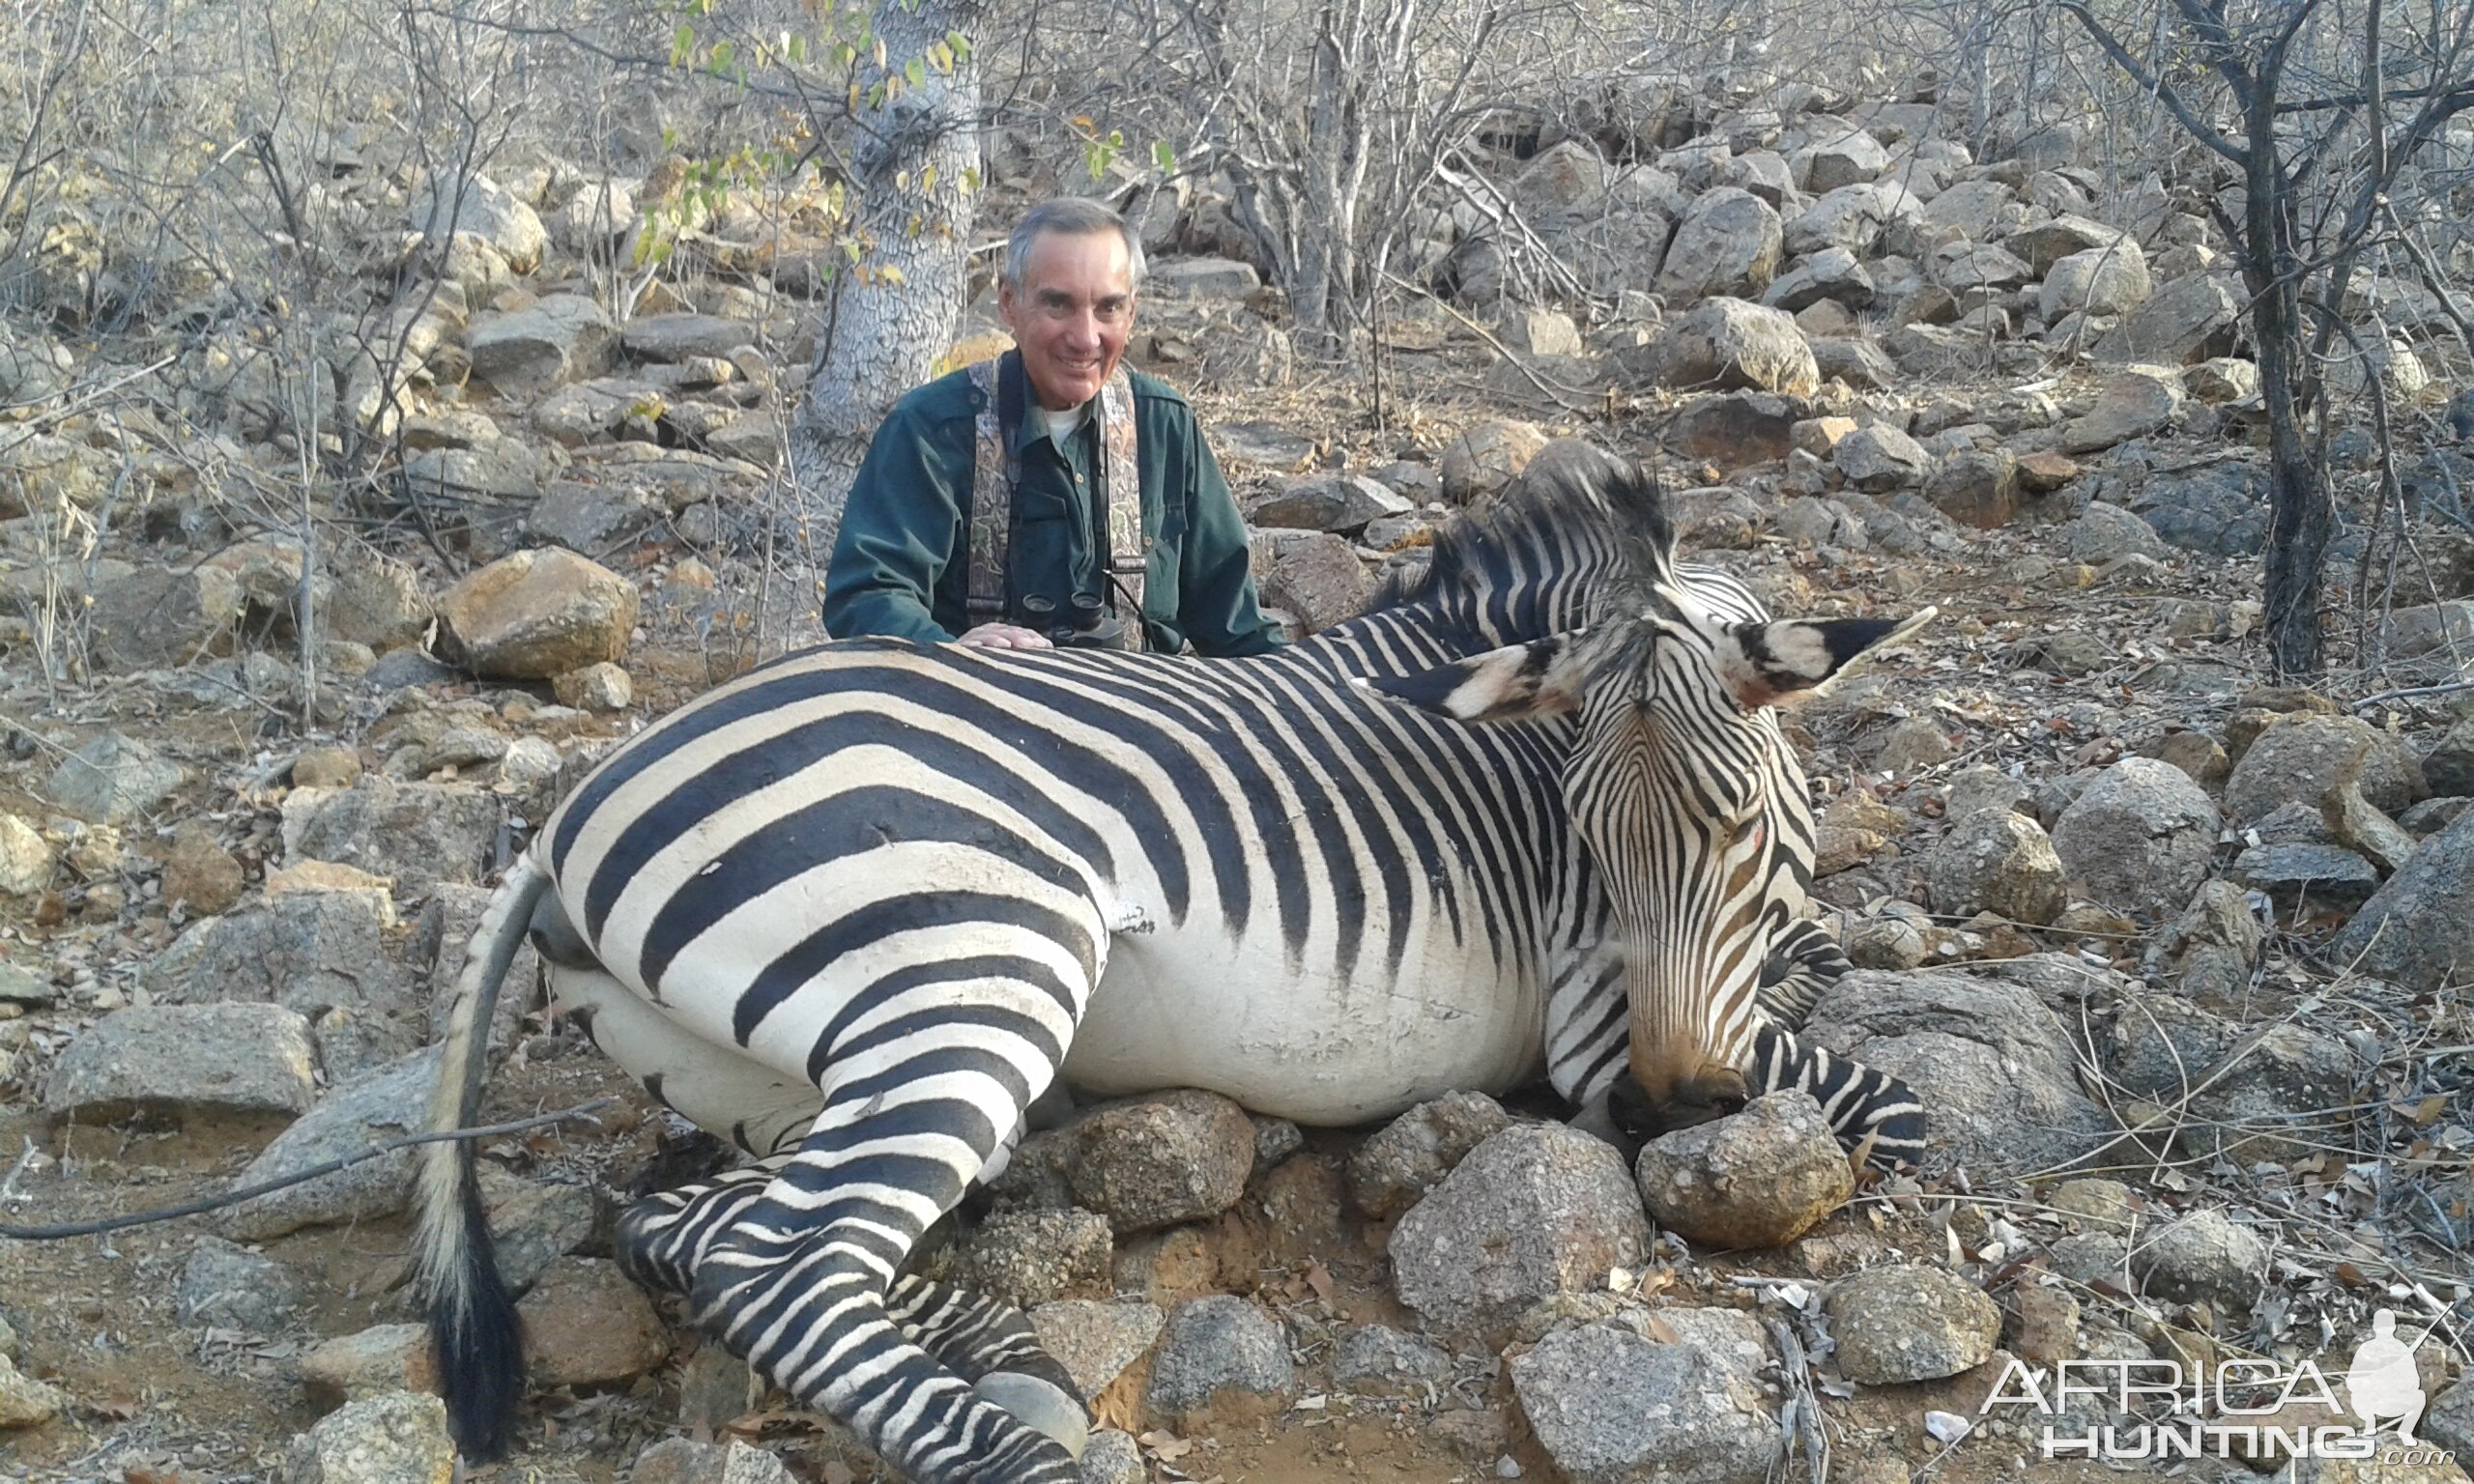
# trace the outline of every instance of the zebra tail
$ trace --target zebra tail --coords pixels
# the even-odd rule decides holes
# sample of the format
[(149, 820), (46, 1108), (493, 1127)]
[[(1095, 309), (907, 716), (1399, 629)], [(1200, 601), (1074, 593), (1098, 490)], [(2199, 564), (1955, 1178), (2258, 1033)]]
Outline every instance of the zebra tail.
[[(501, 1277), (475, 1171), (475, 1146), (471, 1140), (444, 1140), (423, 1147), (418, 1180), (415, 1269), (427, 1307), (433, 1358), (453, 1437), (462, 1454), (480, 1461), (500, 1456), (512, 1440), (524, 1381), (522, 1339), (513, 1302)], [(486, 1040), (503, 981), (524, 939), (534, 907), (549, 883), (548, 873), (528, 854), (520, 856), (475, 930), (457, 985), (427, 1124), (431, 1133), (457, 1132), (475, 1121), (487, 1070)]]

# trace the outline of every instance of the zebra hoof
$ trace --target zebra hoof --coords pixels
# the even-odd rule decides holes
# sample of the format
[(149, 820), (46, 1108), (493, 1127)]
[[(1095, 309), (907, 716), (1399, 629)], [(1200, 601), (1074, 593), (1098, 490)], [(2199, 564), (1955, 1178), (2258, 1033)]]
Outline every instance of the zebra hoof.
[(1088, 1420), (1082, 1405), (1054, 1384), (1022, 1372), (996, 1371), (984, 1375), (972, 1387), (980, 1397), (1003, 1408), (1022, 1423), (1052, 1439), (1079, 1461), (1088, 1441)]

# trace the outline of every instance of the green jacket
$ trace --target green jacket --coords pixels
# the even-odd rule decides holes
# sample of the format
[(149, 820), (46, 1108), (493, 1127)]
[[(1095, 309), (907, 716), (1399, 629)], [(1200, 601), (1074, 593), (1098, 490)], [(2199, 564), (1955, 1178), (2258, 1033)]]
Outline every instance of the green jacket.
[[(852, 489), (830, 559), (823, 607), (825, 630), (835, 638), (880, 635), (935, 642), (957, 638), (967, 626), (967, 527), (974, 472), (975, 414), (967, 371), (958, 371), (906, 394), (878, 428)], [(1153, 543), (1146, 575), (1144, 616), (1151, 648), (1174, 654), (1189, 641), (1205, 655), (1252, 655), (1278, 647), (1280, 635), (1258, 610), (1244, 525), (1189, 404), (1165, 383), (1132, 372), (1144, 530)], [(1035, 417), (1025, 417), (1015, 435), (1021, 471), (1009, 563), (1012, 600), (1045, 594), (1064, 613), (1075, 594), (1102, 595), (1105, 511), (1093, 508), (1091, 471), (1098, 457), (1096, 418), (1086, 420), (1063, 457)]]

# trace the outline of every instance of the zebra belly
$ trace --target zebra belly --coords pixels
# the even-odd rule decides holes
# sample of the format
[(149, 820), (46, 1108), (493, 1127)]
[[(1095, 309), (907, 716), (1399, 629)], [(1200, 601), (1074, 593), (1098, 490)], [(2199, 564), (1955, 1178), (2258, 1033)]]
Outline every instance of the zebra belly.
[(1451, 1090), (1507, 1091), (1542, 1072), (1543, 990), (1507, 976), (1458, 943), (1413, 944), (1396, 973), (1371, 954), (1350, 975), (1291, 969), (1278, 941), (1253, 935), (1234, 946), (1213, 935), (1120, 933), (1113, 938), (1108, 965), (1067, 1056), (1063, 1074), (1077, 1088), (1111, 1096), (1184, 1086), (1218, 1091), (1258, 1113), (1315, 1126), (1341, 1126), (1384, 1118)]

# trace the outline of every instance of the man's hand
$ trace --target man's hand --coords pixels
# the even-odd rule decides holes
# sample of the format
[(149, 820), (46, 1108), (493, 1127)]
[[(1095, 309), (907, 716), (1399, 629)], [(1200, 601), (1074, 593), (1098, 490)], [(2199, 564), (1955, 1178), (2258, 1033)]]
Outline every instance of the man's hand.
[(1044, 635), (1026, 628), (998, 622), (978, 625), (963, 634), (958, 642), (963, 644), (1001, 649), (1044, 649), (1053, 647), (1051, 642)]

